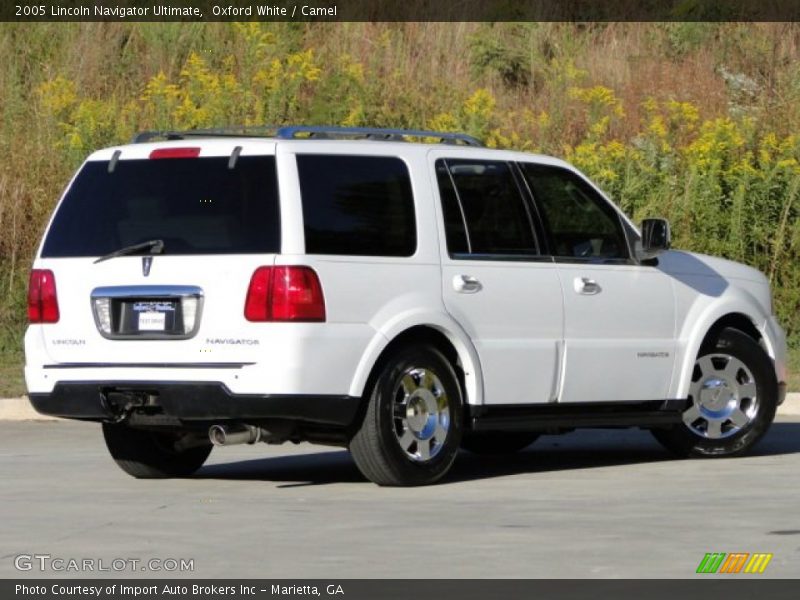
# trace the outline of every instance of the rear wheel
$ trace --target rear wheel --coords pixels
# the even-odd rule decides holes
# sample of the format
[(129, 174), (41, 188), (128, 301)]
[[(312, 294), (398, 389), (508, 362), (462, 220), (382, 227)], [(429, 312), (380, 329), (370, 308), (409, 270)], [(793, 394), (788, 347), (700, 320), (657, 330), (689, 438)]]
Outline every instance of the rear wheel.
[(662, 445), (679, 456), (733, 456), (745, 453), (764, 435), (774, 418), (777, 406), (778, 386), (770, 358), (755, 340), (738, 330), (726, 327), (713, 341), (702, 348), (694, 366), (689, 396), (690, 403), (682, 416), (683, 423), (669, 429), (653, 430), (653, 434)]
[(495, 455), (512, 454), (521, 451), (533, 443), (540, 436), (536, 433), (526, 432), (487, 432), (483, 433), (473, 433), (465, 434), (462, 442), (461, 447), (472, 453), (483, 455)]
[(212, 447), (210, 443), (197, 439), (185, 432), (156, 432), (131, 428), (124, 424), (103, 423), (103, 433), (107, 447), (113, 459), (122, 470), (136, 478), (157, 478), (188, 477), (201, 467), (211, 452)]
[(367, 478), (380, 485), (406, 486), (430, 484), (438, 480), (448, 471), (455, 459), (461, 439), (462, 425), (462, 396), (455, 372), (447, 359), (435, 348), (424, 345), (413, 345), (399, 350), (389, 358), (376, 380), (371, 392), (365, 416), (358, 431), (351, 440), (350, 450), (358, 467)]

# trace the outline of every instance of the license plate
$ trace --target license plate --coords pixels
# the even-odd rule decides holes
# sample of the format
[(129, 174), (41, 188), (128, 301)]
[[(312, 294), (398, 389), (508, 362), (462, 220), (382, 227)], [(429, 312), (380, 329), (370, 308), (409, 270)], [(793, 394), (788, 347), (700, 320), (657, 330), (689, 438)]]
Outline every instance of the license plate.
[(138, 315), (138, 329), (141, 331), (164, 331), (166, 327), (166, 314), (162, 312), (140, 312)]

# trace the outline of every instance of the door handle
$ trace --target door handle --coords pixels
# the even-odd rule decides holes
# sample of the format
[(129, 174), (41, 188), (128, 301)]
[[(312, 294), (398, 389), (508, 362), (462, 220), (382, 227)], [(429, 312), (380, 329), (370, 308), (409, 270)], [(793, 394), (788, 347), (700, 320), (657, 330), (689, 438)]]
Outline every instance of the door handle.
[(595, 295), (601, 292), (602, 290), (601, 286), (594, 280), (586, 277), (579, 277), (574, 279), (574, 288), (577, 293), (584, 295)]
[(482, 289), (482, 285), (479, 280), (474, 277), (467, 275), (456, 275), (453, 279), (453, 287), (456, 292), (469, 294), (478, 292)]

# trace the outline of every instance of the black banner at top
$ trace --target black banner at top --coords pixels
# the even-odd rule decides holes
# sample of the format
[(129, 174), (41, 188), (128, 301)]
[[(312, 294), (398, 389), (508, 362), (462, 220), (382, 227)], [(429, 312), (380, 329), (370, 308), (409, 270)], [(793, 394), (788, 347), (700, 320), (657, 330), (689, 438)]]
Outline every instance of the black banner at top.
[(162, 21), (206, 22), (221, 21), (328, 21), (382, 21), (387, 22), (424, 21), (473, 21), (478, 22), (543, 21), (598, 22), (628, 21), (800, 21), (800, 0), (4, 0), (0, 5), (0, 21), (10, 22), (129, 21), (157, 22)]

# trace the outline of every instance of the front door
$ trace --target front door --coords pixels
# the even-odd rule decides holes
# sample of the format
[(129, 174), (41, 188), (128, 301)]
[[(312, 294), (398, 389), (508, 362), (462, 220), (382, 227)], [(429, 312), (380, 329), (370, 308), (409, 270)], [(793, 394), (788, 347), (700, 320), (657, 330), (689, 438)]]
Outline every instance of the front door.
[(666, 399), (672, 374), (675, 350), (675, 304), (672, 280), (656, 267), (638, 264), (632, 258), (620, 215), (610, 203), (579, 175), (565, 168), (523, 162), (521, 167), (545, 226), (564, 290), (564, 311), (565, 369), (558, 402), (619, 401)]

